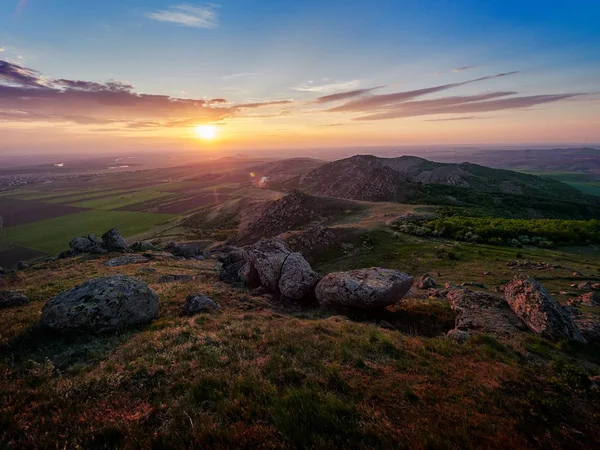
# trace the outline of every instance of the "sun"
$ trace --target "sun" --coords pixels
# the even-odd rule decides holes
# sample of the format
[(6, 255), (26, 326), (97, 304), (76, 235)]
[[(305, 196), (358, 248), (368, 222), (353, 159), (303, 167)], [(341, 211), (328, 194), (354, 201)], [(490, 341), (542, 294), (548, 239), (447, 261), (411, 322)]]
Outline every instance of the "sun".
[(199, 125), (194, 128), (195, 135), (200, 139), (210, 141), (216, 139), (218, 134), (218, 128), (213, 125)]

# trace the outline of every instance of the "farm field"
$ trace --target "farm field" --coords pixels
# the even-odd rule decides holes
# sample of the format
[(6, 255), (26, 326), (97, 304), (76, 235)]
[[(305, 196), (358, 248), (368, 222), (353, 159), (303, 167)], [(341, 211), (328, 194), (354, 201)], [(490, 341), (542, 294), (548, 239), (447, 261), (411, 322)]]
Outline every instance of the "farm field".
[(589, 174), (585, 173), (565, 172), (545, 172), (529, 170), (518, 170), (521, 172), (553, 179), (568, 184), (586, 194), (591, 195), (600, 196), (600, 180), (598, 176), (595, 178)]
[(136, 235), (156, 225), (163, 224), (174, 218), (174, 216), (163, 214), (141, 213), (122, 211), (98, 211), (93, 210), (80, 213), (49, 219), (14, 227), (6, 228), (5, 233), (5, 240), (19, 245), (51, 254), (56, 254), (68, 249), (69, 242), (73, 237), (89, 233), (101, 234), (113, 227), (118, 228), (125, 237)]

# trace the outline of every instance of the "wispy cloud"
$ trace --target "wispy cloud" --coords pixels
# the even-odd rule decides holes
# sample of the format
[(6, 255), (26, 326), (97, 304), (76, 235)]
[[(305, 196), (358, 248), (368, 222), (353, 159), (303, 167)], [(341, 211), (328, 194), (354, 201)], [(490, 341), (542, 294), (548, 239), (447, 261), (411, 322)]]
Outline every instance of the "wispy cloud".
[(328, 94), (342, 91), (357, 90), (360, 86), (360, 80), (352, 80), (348, 81), (336, 82), (325, 84), (317, 84), (312, 80), (297, 86), (293, 87), (293, 89), (298, 91), (305, 92), (309, 92), (323, 94)]
[(6, 51), (6, 49), (2, 47), (0, 47), (0, 52), (2, 52)]
[(261, 75), (260, 74), (259, 72), (243, 72), (239, 73), (225, 75), (220, 78), (225, 81), (228, 81), (240, 78), (255, 76)]
[(365, 95), (370, 93), (375, 90), (383, 88), (387, 86), (378, 86), (372, 88), (358, 89), (350, 91), (318, 97), (314, 102), (317, 103), (326, 103), (345, 100)]
[(435, 122), (452, 121), (473, 120), (481, 120), (493, 118), (490, 116), (485, 117), (473, 116), (463, 116), (461, 117), (447, 118), (431, 119), (427, 119), (424, 121), (431, 122)]
[(472, 69), (479, 67), (480, 66), (472, 65), (470, 66), (465, 66), (452, 69), (453, 72), (460, 72)]
[(201, 28), (216, 28), (218, 25), (218, 16), (216, 11), (217, 5), (213, 4), (209, 4), (204, 6), (199, 6), (184, 4), (170, 6), (167, 10), (159, 10), (145, 13), (145, 16), (157, 21), (173, 23), (183, 26)]
[(453, 88), (473, 83), (509, 76), (519, 72), (508, 72), (479, 78), (457, 83), (436, 86), (415, 90), (389, 94), (374, 95), (366, 96), (348, 102), (344, 104), (328, 110), (332, 112), (368, 112), (378, 108), (385, 108), (425, 95), (439, 92)]

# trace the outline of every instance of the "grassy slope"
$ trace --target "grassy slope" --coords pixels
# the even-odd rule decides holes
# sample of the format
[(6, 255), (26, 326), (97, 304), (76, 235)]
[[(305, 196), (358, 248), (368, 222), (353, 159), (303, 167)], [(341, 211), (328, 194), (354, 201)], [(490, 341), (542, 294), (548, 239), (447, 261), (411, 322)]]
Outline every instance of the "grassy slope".
[[(532, 336), (520, 341), (502, 342), (485, 335), (462, 346), (440, 337), (427, 337), (381, 327), (383, 322), (367, 316), (355, 322), (327, 310), (283, 304), (232, 289), (218, 281), (212, 262), (180, 261), (150, 263), (158, 270), (152, 274), (138, 274), (139, 265), (108, 269), (100, 260), (52, 262), (12, 276), (7, 281), (13, 288), (22, 289), (33, 299), (31, 305), (5, 310), (0, 317), (0, 444), (17, 448), (46, 447), (159, 448), (244, 448), (459, 448), (594, 448), (597, 444), (598, 393), (582, 380), (591, 363), (600, 364), (599, 355), (563, 344), (554, 344)], [(160, 318), (151, 325), (119, 334), (62, 338), (44, 333), (37, 325), (43, 303), (57, 293), (92, 277), (118, 272), (136, 275), (158, 291), (161, 303)], [(389, 312), (412, 322), (426, 317), (440, 324), (440, 333), (452, 326), (452, 316), (445, 301), (409, 300)], [(187, 318), (180, 315), (184, 297), (192, 292), (203, 292), (221, 303), (223, 312)], [(198, 276), (194, 282), (168, 285), (155, 283), (162, 273), (188, 273)], [(576, 362), (587, 361), (585, 369)]]
[(142, 190), (142, 191), (123, 193), (107, 197), (82, 201), (75, 203), (70, 203), (70, 205), (88, 208), (104, 210), (112, 210), (126, 206), (158, 199), (166, 199), (169, 197), (174, 197), (174, 194), (167, 192), (157, 192), (153, 190)]
[(88, 211), (8, 228), (5, 231), (5, 240), (27, 247), (40, 250), (52, 254), (56, 254), (67, 249), (69, 241), (76, 236), (92, 233), (100, 235), (110, 228), (116, 227), (127, 237), (149, 229), (156, 225), (161, 224), (175, 217), (170, 215), (121, 211)]

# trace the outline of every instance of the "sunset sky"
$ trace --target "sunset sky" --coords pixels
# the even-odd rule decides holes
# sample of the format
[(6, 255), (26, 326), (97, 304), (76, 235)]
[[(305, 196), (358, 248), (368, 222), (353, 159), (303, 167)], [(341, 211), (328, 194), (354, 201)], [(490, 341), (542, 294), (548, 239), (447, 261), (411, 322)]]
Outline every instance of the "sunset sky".
[[(1, 0), (0, 5), (0, 153), (55, 151), (76, 152), (109, 149), (173, 149), (210, 151), (240, 149), (403, 145), (600, 143), (600, 1), (518, 0), (374, 0), (369, 2), (349, 0), (217, 0), (219, 4), (154, 0)], [(216, 125), (216, 139), (200, 139), (212, 133), (197, 133), (198, 125)]]

